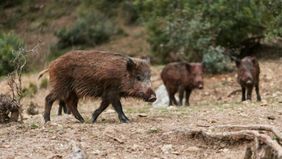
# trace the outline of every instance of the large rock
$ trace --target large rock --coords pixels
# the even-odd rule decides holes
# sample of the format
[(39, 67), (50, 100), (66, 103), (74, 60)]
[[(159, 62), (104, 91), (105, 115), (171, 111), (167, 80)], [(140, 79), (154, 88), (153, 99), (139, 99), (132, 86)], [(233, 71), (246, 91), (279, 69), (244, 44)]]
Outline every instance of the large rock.
[[(157, 99), (153, 104), (152, 103), (153, 107), (168, 107), (169, 102), (169, 98), (167, 92), (167, 91), (164, 85), (163, 84), (159, 86), (155, 92), (157, 97)], [(178, 97), (176, 97), (176, 100), (178, 100)]]
[(163, 84), (161, 85), (157, 88), (155, 92), (156, 94), (157, 100), (152, 104), (154, 108), (155, 107), (167, 107), (169, 103), (169, 98), (165, 87)]

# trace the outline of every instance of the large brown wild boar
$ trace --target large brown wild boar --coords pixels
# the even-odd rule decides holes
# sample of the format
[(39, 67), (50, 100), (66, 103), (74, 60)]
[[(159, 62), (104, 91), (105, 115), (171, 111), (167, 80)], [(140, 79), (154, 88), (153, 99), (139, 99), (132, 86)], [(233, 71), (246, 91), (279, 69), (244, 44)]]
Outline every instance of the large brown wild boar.
[(256, 58), (255, 57), (247, 56), (240, 60), (241, 59), (235, 59), (236, 65), (238, 69), (238, 73), (237, 78), (238, 82), (241, 86), (242, 90), (242, 101), (245, 101), (246, 99), (246, 89), (247, 91), (247, 100), (251, 100), (253, 87), (255, 87), (256, 92), (258, 101), (261, 101), (261, 97), (259, 91), (259, 79), (260, 69), (259, 64)]
[(77, 110), (77, 105), (79, 98), (86, 96), (95, 97), (101, 97), (102, 101), (99, 108), (94, 111), (92, 115), (92, 122), (94, 123), (99, 115), (111, 104), (117, 113), (121, 122), (129, 122), (122, 109), (122, 106), (120, 101), (121, 97), (132, 97), (141, 98), (148, 102), (153, 102), (156, 100), (156, 96), (151, 87), (150, 75), (150, 68), (148, 62), (144, 60), (107, 52), (97, 51), (71, 51), (58, 58), (51, 63), (46, 71), (42, 71), (39, 77), (43, 74), (48, 71), (50, 77), (50, 81), (52, 89), (45, 99), (45, 107), (44, 118), (45, 122), (50, 121), (50, 112), (54, 101), (58, 100), (65, 103), (70, 111), (81, 123), (85, 121)]
[[(183, 104), (183, 100), (184, 92), (186, 92), (186, 101), (185, 105), (190, 105), (189, 100), (192, 90), (196, 88), (203, 89), (203, 65), (200, 63), (175, 62), (174, 62), (169, 64), (165, 66), (161, 73), (161, 77), (166, 88), (169, 96), (169, 105), (175, 104), (176, 105), (181, 105)], [(178, 91), (179, 93), (179, 102), (178, 104), (175, 98), (175, 95)]]

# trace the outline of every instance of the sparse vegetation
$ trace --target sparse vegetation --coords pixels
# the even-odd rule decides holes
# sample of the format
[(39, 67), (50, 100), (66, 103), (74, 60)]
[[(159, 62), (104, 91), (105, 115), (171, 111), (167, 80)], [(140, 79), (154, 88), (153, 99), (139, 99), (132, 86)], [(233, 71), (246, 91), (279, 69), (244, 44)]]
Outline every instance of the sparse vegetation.
[(204, 54), (208, 52), (210, 46), (216, 47), (220, 46), (224, 48), (236, 48), (240, 50), (242, 54), (250, 54), (255, 47), (257, 47), (263, 37), (281, 37), (282, 33), (281, 26), (281, 17), (282, 15), (278, 8), (281, 8), (282, 4), (281, 1), (276, 0), (270, 1), (258, 1), (254, 0), (250, 1), (232, 1), (226, 0), (218, 1), (200, 2), (192, 0), (178, 0), (172, 2), (168, 0), (163, 1), (141, 0), (136, 0), (136, 5), (147, 27), (148, 35), (148, 42), (150, 43), (153, 55), (161, 59), (161, 62), (168, 62), (169, 54), (183, 54), (188, 61), (201, 61)]
[(48, 86), (48, 79), (47, 78), (43, 78), (40, 83), (39, 88), (42, 89), (46, 89)]
[(17, 55), (16, 56), (16, 52), (21, 51), (19, 50), (24, 49), (24, 44), (23, 42), (19, 37), (12, 33), (0, 33), (0, 62), (1, 60), (0, 67), (0, 76), (5, 75), (15, 70), (16, 69), (16, 65), (15, 64), (13, 61)]
[(215, 47), (211, 47), (207, 50), (209, 51), (205, 53), (203, 57), (203, 62), (205, 69), (207, 73), (217, 74), (220, 73), (224, 73), (229, 72), (233, 70), (231, 63), (232, 65), (232, 63), (229, 56), (225, 55), (224, 52), (223, 48), (219, 47), (213, 48)]
[(38, 90), (37, 86), (33, 83), (29, 83), (29, 86), (24, 88), (23, 87), (22, 93), (22, 97), (32, 97), (36, 94)]
[(75, 23), (73, 27), (68, 29), (64, 28), (60, 30), (56, 33), (56, 35), (59, 39), (58, 45), (57, 43), (58, 48), (63, 48), (82, 45), (89, 46), (95, 46), (109, 40), (110, 36), (117, 33), (117, 30), (113, 24), (104, 16), (100, 14), (96, 13), (93, 13), (79, 18)]

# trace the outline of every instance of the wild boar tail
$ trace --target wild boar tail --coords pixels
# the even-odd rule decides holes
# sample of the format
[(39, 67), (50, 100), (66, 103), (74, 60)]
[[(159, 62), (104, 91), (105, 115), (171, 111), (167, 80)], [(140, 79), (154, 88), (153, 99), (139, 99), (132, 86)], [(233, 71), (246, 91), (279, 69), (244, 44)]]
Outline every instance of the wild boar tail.
[(38, 76), (38, 80), (46, 73), (50, 70), (46, 69), (42, 71), (41, 71)]

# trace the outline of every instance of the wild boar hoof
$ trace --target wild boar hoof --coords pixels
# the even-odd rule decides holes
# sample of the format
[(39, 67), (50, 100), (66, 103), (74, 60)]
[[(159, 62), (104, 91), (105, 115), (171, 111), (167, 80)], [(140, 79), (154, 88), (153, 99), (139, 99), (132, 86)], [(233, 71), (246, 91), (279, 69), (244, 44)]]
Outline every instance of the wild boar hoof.
[(120, 118), (120, 122), (123, 123), (129, 123), (129, 119), (126, 117), (122, 117), (124, 118)]
[(46, 122), (50, 121), (50, 114), (45, 114), (43, 115), (45, 123), (48, 123)]
[(84, 119), (80, 119), (80, 121), (79, 119), (80, 123), (84, 123), (85, 122)]

